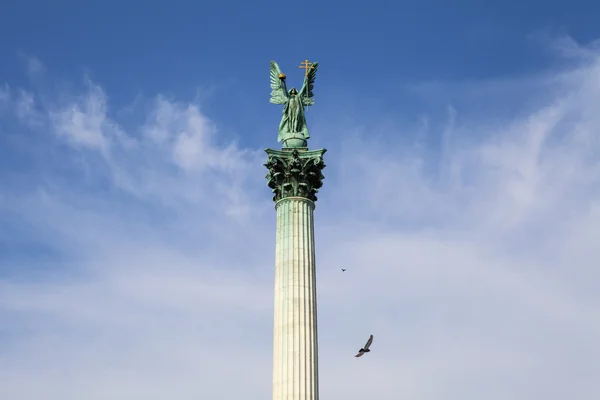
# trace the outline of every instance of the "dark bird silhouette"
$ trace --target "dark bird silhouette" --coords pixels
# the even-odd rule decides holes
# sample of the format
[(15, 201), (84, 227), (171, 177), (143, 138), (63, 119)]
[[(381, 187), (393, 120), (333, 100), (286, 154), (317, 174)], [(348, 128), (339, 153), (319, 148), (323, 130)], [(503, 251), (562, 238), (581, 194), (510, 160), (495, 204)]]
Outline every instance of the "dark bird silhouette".
[(342, 268), (341, 270), (342, 270), (343, 272), (347, 270)]
[(364, 353), (369, 352), (370, 352), (370, 350), (369, 348), (373, 341), (373, 335), (370, 335), (370, 337), (364, 347), (360, 349), (358, 354), (354, 357), (359, 357), (363, 355)]

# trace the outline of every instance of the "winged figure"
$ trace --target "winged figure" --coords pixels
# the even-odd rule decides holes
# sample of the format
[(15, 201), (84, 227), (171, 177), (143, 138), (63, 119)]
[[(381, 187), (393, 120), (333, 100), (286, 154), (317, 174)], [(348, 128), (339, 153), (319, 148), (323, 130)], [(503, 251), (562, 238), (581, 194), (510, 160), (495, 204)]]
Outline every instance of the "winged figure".
[(311, 64), (305, 78), (299, 93), (294, 86), (288, 92), (286, 84), (286, 76), (281, 71), (277, 63), (271, 60), (270, 65), (271, 103), (284, 105), (282, 113), (282, 118), (279, 127), (278, 142), (283, 141), (283, 147), (306, 147), (306, 140), (310, 137), (307, 127), (304, 108), (314, 104), (313, 91), (318, 65), (317, 61)]
[(370, 337), (364, 347), (360, 349), (358, 354), (354, 357), (361, 357), (364, 353), (369, 352), (370, 352), (370, 350), (369, 348), (373, 341), (373, 335), (370, 335)]

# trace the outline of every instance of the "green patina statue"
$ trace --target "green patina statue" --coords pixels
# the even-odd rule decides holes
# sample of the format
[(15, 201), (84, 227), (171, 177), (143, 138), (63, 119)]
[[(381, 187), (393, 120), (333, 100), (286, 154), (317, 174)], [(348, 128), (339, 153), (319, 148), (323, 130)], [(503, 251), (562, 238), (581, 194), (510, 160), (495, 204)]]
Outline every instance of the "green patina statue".
[(283, 141), (281, 150), (269, 149), (265, 150), (268, 155), (266, 166), (268, 170), (266, 177), (268, 185), (274, 194), (273, 200), (277, 202), (288, 197), (302, 197), (314, 202), (318, 200), (316, 195), (322, 186), (323, 175), (322, 171), (325, 167), (323, 156), (326, 149), (308, 150), (307, 140), (310, 136), (307, 127), (304, 108), (314, 104), (313, 91), (318, 63), (310, 63), (306, 59), (299, 68), (305, 69), (305, 76), (303, 85), (299, 92), (293, 87), (288, 92), (285, 81), (286, 76), (281, 72), (277, 62), (270, 61), (271, 103), (284, 105), (283, 114), (279, 127), (278, 142)]
[(273, 61), (270, 62), (270, 79), (272, 92), (270, 102), (274, 104), (281, 104), (285, 105), (282, 113), (282, 118), (279, 127), (278, 142), (283, 141), (282, 148), (307, 148), (307, 140), (310, 136), (307, 127), (304, 108), (314, 104), (313, 91), (315, 79), (318, 66), (318, 62), (310, 63), (306, 59), (299, 68), (305, 69), (305, 76), (303, 85), (299, 92), (293, 87), (288, 91), (286, 85), (286, 76), (281, 71), (277, 63)]

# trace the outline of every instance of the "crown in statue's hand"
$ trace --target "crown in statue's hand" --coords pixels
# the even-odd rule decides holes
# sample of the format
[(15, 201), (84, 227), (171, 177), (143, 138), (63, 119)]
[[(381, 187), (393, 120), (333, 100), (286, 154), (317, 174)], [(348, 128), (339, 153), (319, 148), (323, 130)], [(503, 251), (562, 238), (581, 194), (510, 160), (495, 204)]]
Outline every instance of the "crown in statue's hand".
[(286, 75), (282, 73), (279, 74), (279, 79), (284, 80), (286, 79)]

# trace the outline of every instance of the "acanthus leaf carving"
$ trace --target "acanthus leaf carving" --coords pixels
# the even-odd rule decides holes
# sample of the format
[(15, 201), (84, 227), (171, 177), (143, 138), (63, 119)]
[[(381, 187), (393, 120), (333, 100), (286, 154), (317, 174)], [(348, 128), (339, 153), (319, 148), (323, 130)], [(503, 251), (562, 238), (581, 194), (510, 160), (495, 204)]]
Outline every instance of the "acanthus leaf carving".
[(313, 201), (317, 201), (316, 193), (323, 186), (322, 181), (324, 178), (322, 171), (325, 167), (323, 156), (326, 150), (324, 149), (309, 151), (298, 151), (296, 148), (291, 151), (280, 151), (271, 149), (267, 149), (268, 157), (267, 161), (264, 165), (269, 170), (266, 176), (267, 182), (267, 186), (271, 188), (274, 195), (273, 200), (277, 201), (287, 197), (297, 196), (306, 198)]

